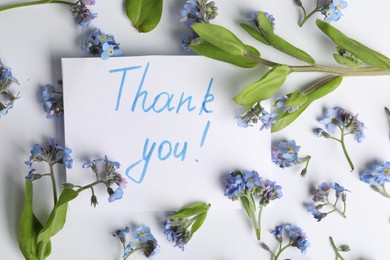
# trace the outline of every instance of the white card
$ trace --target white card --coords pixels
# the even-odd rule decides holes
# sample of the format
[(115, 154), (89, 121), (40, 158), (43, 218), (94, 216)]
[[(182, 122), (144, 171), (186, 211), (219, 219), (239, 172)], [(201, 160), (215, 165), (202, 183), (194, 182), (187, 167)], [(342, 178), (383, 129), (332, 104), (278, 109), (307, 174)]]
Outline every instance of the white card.
[[(259, 127), (239, 128), (234, 118), (242, 109), (231, 100), (244, 83), (254, 81), (253, 75), (244, 76), (243, 69), (199, 56), (143, 56), (141, 57), (121, 57), (104, 60), (97, 58), (62, 59), (64, 91), (65, 121), (65, 136), (66, 146), (72, 149), (75, 162), (73, 169), (67, 171), (67, 182), (84, 185), (95, 180), (93, 172), (80, 166), (88, 159), (102, 158), (106, 154), (109, 159), (122, 163), (119, 172), (129, 180), (122, 199), (111, 203), (107, 202), (108, 195), (104, 187), (96, 190), (100, 209), (138, 211), (161, 211), (174, 209), (196, 201), (208, 202), (219, 208), (240, 208), (240, 203), (233, 203), (224, 196), (224, 178), (233, 170), (256, 170), (263, 176), (269, 175), (270, 163), (270, 131), (259, 131)], [(72, 207), (85, 206), (89, 204), (90, 191), (83, 191), (85, 199), (74, 201)], [(263, 104), (268, 111), (268, 103)]]

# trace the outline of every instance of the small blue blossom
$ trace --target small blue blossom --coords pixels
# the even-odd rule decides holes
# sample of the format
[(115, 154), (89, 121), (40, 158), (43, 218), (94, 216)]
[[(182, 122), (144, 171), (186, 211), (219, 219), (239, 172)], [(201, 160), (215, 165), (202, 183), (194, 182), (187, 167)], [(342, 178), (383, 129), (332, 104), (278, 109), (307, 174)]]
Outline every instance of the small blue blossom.
[(115, 42), (114, 36), (102, 33), (99, 29), (96, 29), (88, 35), (82, 40), (81, 47), (82, 50), (90, 53), (93, 55), (98, 55), (105, 60), (113, 56), (118, 56), (122, 54), (122, 52), (119, 48), (119, 43)]
[(248, 123), (250, 122), (248, 122), (241, 116), (238, 115), (233, 118), (237, 121), (237, 124), (239, 127), (246, 128), (249, 126), (253, 126)]
[(316, 209), (314, 205), (315, 204), (310, 204), (306, 205), (306, 210), (312, 214), (315, 219), (317, 219), (317, 221), (321, 221), (326, 214), (325, 215), (321, 212)]
[(363, 182), (369, 183), (378, 183), (379, 185), (383, 185), (387, 182), (390, 182), (390, 162), (383, 162), (385, 163), (380, 163), (374, 166), (371, 170), (367, 170), (362, 174), (360, 178)]
[(108, 200), (109, 202), (113, 202), (122, 198), (123, 194), (123, 190), (119, 187), (114, 191), (115, 192), (111, 194)]
[(50, 84), (49, 84), (42, 86), (42, 94), (43, 108), (46, 113), (46, 117), (49, 118), (62, 116), (64, 112), (63, 95), (62, 90), (59, 89)]
[(129, 227), (124, 228), (126, 229), (121, 230), (117, 230), (113, 235), (115, 237), (125, 237), (129, 232)]
[[(283, 239), (283, 233), (287, 234), (288, 238), (290, 242), (288, 246), (297, 247), (301, 252), (301, 253), (305, 254), (310, 245), (309, 241), (307, 239), (306, 235), (300, 227), (288, 223), (283, 225), (278, 225), (275, 229), (271, 231), (275, 236), (275, 238), (280, 242), (278, 243), (282, 243)], [(273, 254), (274, 256), (279, 253), (280, 254), (281, 252), (280, 250), (277, 254)], [(285, 249), (285, 247), (280, 247), (279, 251), (281, 248)]]
[(31, 169), (28, 173), (28, 175), (24, 178), (27, 180), (33, 181), (34, 179), (34, 174), (33, 174), (35, 170), (36, 169)]
[(133, 236), (135, 239), (139, 239), (141, 242), (145, 242), (149, 240), (154, 240), (154, 238), (150, 231), (150, 228), (146, 226), (147, 227), (141, 226), (137, 228)]
[(184, 250), (186, 245), (190, 239), (188, 231), (180, 227), (185, 223), (185, 221), (175, 220), (167, 219), (169, 220), (164, 221), (164, 233), (166, 237), (166, 239), (170, 242), (175, 242), (174, 246), (180, 248), (183, 252)]
[(301, 105), (292, 106), (288, 106), (287, 103), (288, 100), (290, 99), (289, 96), (285, 95), (286, 96), (276, 97), (275, 104), (275, 105), (279, 110), (280, 108), (283, 112), (292, 113), (296, 112), (301, 106)]
[(261, 130), (265, 129), (269, 129), (276, 123), (276, 119), (279, 115), (278, 113), (274, 112), (270, 113), (264, 110), (263, 110), (261, 115), (259, 118), (259, 119), (263, 124), (260, 129)]
[(342, 108), (338, 107), (334, 107), (332, 108), (327, 108), (325, 111), (325, 116), (324, 118), (320, 120), (320, 123), (324, 124), (326, 128), (329, 132), (333, 134), (338, 126), (343, 126), (343, 122), (342, 121), (340, 111), (341, 113)]
[(191, 25), (195, 23), (198, 23), (201, 15), (200, 12), (199, 8), (197, 6), (197, 1), (195, 0), (187, 0), (182, 9), (181, 9), (179, 13), (181, 17), (180, 22), (182, 22), (188, 25)]
[(237, 199), (245, 190), (245, 181), (241, 173), (233, 172), (225, 179), (225, 196), (233, 200)]
[(336, 191), (336, 198), (339, 198), (341, 194), (342, 195), (345, 192), (350, 191), (346, 189), (342, 186), (337, 183), (334, 183), (332, 188)]
[(131, 242), (127, 244), (124, 250), (122, 258), (124, 259), (129, 256), (131, 251), (132, 247), (133, 244)]
[(87, 160), (87, 162), (85, 162), (82, 166), (82, 168), (90, 168), (92, 167), (102, 160), (103, 159), (93, 159), (95, 160), (90, 161), (92, 160)]
[(262, 194), (262, 199), (260, 202), (261, 205), (265, 205), (269, 203), (269, 201), (276, 199), (280, 199), (283, 195), (282, 191), (282, 187), (280, 185), (276, 185), (276, 182), (275, 182), (268, 180), (263, 180), (261, 185), (263, 189)]
[[(258, 15), (258, 11), (255, 11), (251, 13), (249, 18), (247, 20), (249, 23), (257, 27), (259, 27)], [(267, 12), (263, 12), (263, 13), (268, 19), (272, 26), (273, 27), (275, 27), (275, 17)]]
[(257, 172), (253, 171), (249, 172), (250, 171), (244, 171), (244, 179), (246, 187), (251, 188), (253, 188), (255, 186), (259, 187), (261, 184), (260, 185), (260, 180)]
[(290, 140), (292, 141), (284, 142), (280, 142), (277, 147), (273, 147), (272, 150), (272, 161), (277, 165), (282, 168), (293, 166), (297, 164), (298, 164), (298, 153), (300, 149), (300, 146), (297, 146), (295, 140)]
[(83, 28), (87, 28), (90, 25), (91, 21), (97, 17), (97, 15), (96, 13), (92, 13), (86, 6), (84, 3), (85, 2), (91, 3), (93, 2), (94, 4), (94, 1), (86, 0), (82, 0), (84, 1), (79, 1), (71, 5), (70, 11), (71, 11), (76, 18), (78, 22), (78, 24), (82, 26)]
[(41, 145), (37, 144), (35, 144), (32, 149), (31, 152), (31, 153), (30, 157), (28, 161), (25, 161), (25, 164), (30, 167), (31, 167), (33, 163), (40, 154), (42, 150)]

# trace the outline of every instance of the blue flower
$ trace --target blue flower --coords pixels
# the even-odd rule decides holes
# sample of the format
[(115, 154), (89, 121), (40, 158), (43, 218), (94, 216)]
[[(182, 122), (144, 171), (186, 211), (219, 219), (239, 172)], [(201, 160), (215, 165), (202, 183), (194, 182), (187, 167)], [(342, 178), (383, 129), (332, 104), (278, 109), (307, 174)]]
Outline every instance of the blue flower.
[(332, 187), (332, 183), (328, 183), (325, 182), (321, 183), (318, 189), (318, 192), (321, 194), (328, 196), (329, 192)]
[(92, 13), (91, 11), (87, 9), (82, 13), (79, 14), (80, 19), (79, 21), (79, 25), (80, 25), (84, 28), (88, 27), (92, 20), (96, 18), (97, 16), (97, 14), (96, 13)]
[(7, 67), (6, 68), (0, 59), (0, 93), (6, 90), (13, 82), (19, 84), (18, 80), (12, 75), (11, 68)]
[(102, 47), (103, 53), (102, 51), (101, 57), (103, 60), (107, 60), (109, 57), (114, 56), (118, 56), (122, 54), (121, 50), (120, 49), (116, 49), (116, 47), (115, 45), (111, 45), (107, 42), (103, 44)]
[(336, 192), (336, 198), (339, 198), (342, 193), (349, 191), (349, 190), (346, 189), (342, 186), (337, 183), (334, 183), (333, 187), (332, 187)]
[(236, 120), (237, 120), (237, 124), (239, 127), (246, 128), (249, 126), (253, 126), (249, 124), (250, 123), (246, 121), (242, 116), (238, 115), (233, 118)]
[(381, 185), (385, 183), (386, 182), (390, 182), (390, 162), (385, 162), (385, 163), (377, 165), (375, 168), (375, 170), (377, 173), (376, 183), (377, 182)]
[(51, 118), (55, 116), (58, 117), (62, 115), (63, 115), (64, 111), (63, 98), (63, 94), (61, 90), (54, 87), (53, 85), (48, 84), (43, 86), (42, 87), (42, 95), (41, 95), (43, 103), (43, 108), (46, 113), (46, 118)]
[(195, 0), (187, 0), (183, 7), (179, 12), (179, 13), (181, 17), (180, 22), (182, 22), (188, 25), (191, 25), (198, 22), (201, 16), (200, 11), (197, 7), (197, 1)]
[(327, 108), (325, 111), (325, 116), (324, 118), (320, 120), (320, 123), (324, 124), (327, 129), (330, 133), (334, 133), (337, 126), (343, 126), (343, 122), (340, 115), (341, 115), (342, 108), (338, 107), (334, 107), (332, 108)]
[(164, 222), (164, 234), (166, 235), (166, 239), (170, 242), (175, 242), (174, 246), (180, 248), (183, 252), (185, 248), (185, 246), (189, 241), (191, 238), (191, 233), (190, 231), (186, 229), (189, 228), (188, 223), (191, 223), (185, 219), (169, 219), (165, 221)]
[[(255, 11), (251, 13), (249, 18), (247, 19), (249, 23), (255, 25), (257, 27), (259, 27), (258, 16), (258, 11)], [(272, 26), (273, 27), (275, 27), (275, 17), (273, 15), (266, 12), (262, 12), (268, 19)]]
[(298, 164), (298, 153), (300, 149), (300, 146), (297, 146), (295, 140), (290, 140), (292, 141), (284, 142), (280, 142), (277, 147), (273, 147), (272, 150), (272, 161), (277, 165), (282, 168), (289, 167)]
[(324, 9), (322, 12), (325, 16), (324, 21), (330, 23), (332, 21), (338, 21), (340, 18), (342, 14), (332, 5), (330, 5), (328, 9)]
[(28, 173), (28, 175), (24, 178), (27, 180), (33, 181), (34, 180), (34, 176), (33, 171), (34, 173), (35, 169), (31, 169)]
[(97, 164), (98, 162), (102, 160), (103, 159), (93, 159), (95, 160), (90, 161), (92, 160), (87, 160), (87, 162), (85, 162), (82, 166), (82, 168), (90, 168)]
[(274, 112), (270, 113), (264, 110), (263, 110), (261, 115), (259, 118), (259, 119), (263, 124), (260, 129), (260, 130), (267, 129), (271, 128), (276, 122), (276, 118), (280, 115), (278, 113)]
[(124, 250), (122, 258), (124, 259), (129, 256), (130, 253), (132, 248), (132, 244), (131, 242), (127, 244)]
[(115, 190), (115, 192), (111, 194), (108, 200), (110, 201), (108, 202), (113, 202), (122, 198), (123, 194), (123, 190), (119, 187)]
[(71, 156), (70, 155), (72, 152), (72, 150), (68, 148), (64, 148), (62, 149), (63, 151), (63, 162), (66, 168), (71, 169), (73, 164), (73, 160)]
[(113, 167), (116, 169), (119, 169), (120, 167), (120, 163), (118, 162), (109, 160), (107, 156), (105, 154), (104, 161), (106, 164), (106, 168)]
[(247, 171), (244, 171), (244, 179), (246, 187), (251, 188), (253, 188), (255, 186), (259, 187), (260, 185), (260, 180), (257, 172), (253, 171), (251, 172)]
[(150, 228), (146, 226), (147, 227), (141, 226), (137, 228), (134, 234), (134, 238), (137, 239), (138, 239), (142, 242), (147, 242), (149, 240), (154, 240), (154, 238), (150, 231)]
[[(270, 201), (278, 198), (279, 199), (283, 196), (282, 189), (283, 188), (279, 185), (276, 185), (276, 182), (275, 182), (268, 180), (264, 180), (262, 183), (263, 190), (262, 193), (263, 200), (266, 200), (268, 204), (269, 200)], [(260, 203), (262, 204), (262, 200)]]
[(125, 237), (129, 232), (129, 227), (124, 228), (126, 229), (121, 230), (117, 230), (113, 235), (115, 237)]
[(32, 149), (31, 152), (31, 153), (30, 157), (28, 161), (25, 161), (25, 164), (29, 166), (30, 167), (31, 167), (33, 163), (36, 159), (41, 153), (42, 149), (41, 145), (37, 144), (35, 144)]
[(317, 221), (321, 221), (326, 215), (325, 213), (325, 215), (316, 209), (315, 210), (314, 204), (310, 204), (306, 205), (306, 210), (312, 214), (315, 219), (317, 219)]
[(278, 241), (281, 238), (283, 230), (284, 230), (284, 226), (282, 225), (277, 225), (274, 230), (271, 231), (272, 235), (273, 233), (275, 237)]
[(240, 173), (232, 172), (225, 180), (226, 185), (225, 186), (225, 196), (226, 196), (233, 200), (237, 199), (242, 193), (244, 190), (245, 192), (245, 181)]

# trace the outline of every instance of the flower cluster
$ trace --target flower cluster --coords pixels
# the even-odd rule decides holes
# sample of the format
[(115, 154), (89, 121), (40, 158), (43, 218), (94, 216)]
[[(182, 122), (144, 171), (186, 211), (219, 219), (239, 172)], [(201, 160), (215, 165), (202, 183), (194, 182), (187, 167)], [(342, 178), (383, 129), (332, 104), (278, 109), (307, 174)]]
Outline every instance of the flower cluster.
[(6, 68), (0, 59), (0, 93), (1, 95), (7, 103), (3, 103), (1, 99), (0, 102), (0, 118), (8, 113), (9, 110), (13, 108), (14, 101), (19, 98), (19, 95), (16, 95), (16, 98), (9, 89), (13, 82), (19, 84), (16, 78), (12, 76), (11, 69), (7, 67)]
[[(107, 192), (109, 196), (108, 201), (113, 202), (122, 198), (123, 194), (123, 189), (126, 188), (127, 182), (126, 178), (122, 177), (121, 173), (117, 173), (117, 171), (120, 167), (120, 163), (115, 161), (109, 160), (106, 155), (103, 159), (99, 159), (89, 160), (83, 164), (82, 168), (89, 168), (95, 173), (96, 177), (96, 181), (93, 185), (100, 183), (104, 184), (107, 188)], [(97, 199), (94, 193), (93, 186), (86, 185), (88, 186), (80, 187), (82, 189), (90, 188), (92, 192), (91, 205), (96, 207)], [(99, 166), (100, 161), (104, 163), (104, 169), (100, 171)], [(118, 187), (114, 190), (110, 187), (115, 183)], [(67, 183), (66, 185), (72, 185)]]
[(98, 14), (92, 12), (88, 9), (87, 5), (93, 5), (95, 4), (95, 0), (81, 0), (71, 5), (70, 11), (71, 11), (78, 21), (79, 25), (80, 25), (84, 28), (88, 27), (92, 20), (96, 18)]
[(180, 15), (181, 17), (180, 21), (189, 26), (191, 33), (183, 37), (182, 42), (182, 46), (186, 51), (190, 51), (189, 46), (192, 40), (199, 36), (192, 30), (191, 25), (197, 23), (209, 23), (209, 21), (215, 19), (217, 15), (217, 9), (218, 9), (215, 5), (214, 1), (208, 2), (208, 0), (187, 0), (183, 7), (180, 11)]
[(390, 199), (390, 195), (387, 191), (385, 185), (388, 182), (390, 182), (390, 162), (386, 161), (386, 162), (375, 164), (371, 169), (367, 170), (361, 174), (360, 179), (362, 181), (369, 184), (372, 189), (377, 192)]
[(119, 48), (119, 43), (115, 42), (114, 36), (102, 33), (99, 29), (95, 29), (94, 31), (90, 33), (87, 37), (82, 40), (82, 50), (90, 53), (93, 55), (99, 55), (104, 60), (105, 60), (112, 56), (118, 56), (122, 54), (122, 52)]
[(246, 111), (241, 115), (236, 116), (235, 118), (237, 121), (238, 126), (245, 128), (249, 126), (254, 126), (251, 124), (255, 124), (259, 122), (259, 121), (262, 122), (262, 127), (261, 125), (260, 130), (266, 129), (270, 129), (276, 122), (276, 118), (278, 117), (278, 113), (273, 112), (271, 113), (267, 112), (260, 104), (261, 103), (256, 103), (252, 108)]
[(50, 167), (56, 164), (64, 164), (68, 169), (72, 168), (73, 160), (71, 156), (72, 150), (68, 148), (65, 148), (59, 145), (58, 144), (55, 139), (51, 138), (53, 139), (49, 139), (49, 143), (47, 146), (36, 144), (32, 148), (29, 160), (24, 163), (29, 166), (30, 170), (29, 174), (25, 178), (32, 181), (40, 178), (44, 175), (38, 174), (34, 174), (35, 169), (33, 169), (33, 164), (36, 162), (44, 162), (48, 163)]
[(127, 259), (130, 255), (139, 250), (141, 250), (146, 258), (151, 258), (159, 252), (157, 241), (152, 234), (149, 227), (145, 226), (140, 226), (134, 231), (133, 238), (138, 240), (138, 243), (135, 244), (132, 240), (127, 244), (126, 237), (129, 232), (129, 226), (122, 230), (118, 230), (112, 235), (119, 238), (123, 246), (123, 252), (122, 259)]
[[(63, 115), (64, 111), (63, 97), (63, 93), (61, 89), (57, 88), (50, 84), (49, 84), (42, 86), (42, 94), (43, 108), (46, 114), (47, 119), (48, 118), (59, 117)], [(58, 81), (59, 85), (62, 85), (62, 81)]]
[(318, 12), (320, 12), (325, 16), (324, 20), (329, 23), (332, 21), (338, 21), (342, 15), (341, 10), (347, 7), (347, 2), (343, 0), (316, 0), (316, 6), (311, 12), (307, 12), (303, 5), (301, 0), (294, 0), (295, 3), (302, 9), (303, 13), (303, 17), (302, 21), (298, 24), (301, 26), (314, 14)]
[[(337, 183), (329, 183), (323, 182), (325, 183), (320, 184), (317, 189), (313, 193), (312, 199), (315, 203), (307, 204), (306, 207), (307, 211), (312, 213), (313, 217), (319, 221), (320, 221), (327, 216), (333, 212), (337, 212), (345, 218), (346, 208), (346, 196), (347, 198), (346, 192), (350, 192), (342, 186)], [(335, 199), (333, 202), (329, 200), (330, 191), (334, 190), (335, 195)], [(342, 209), (337, 205), (341, 197), (342, 204), (344, 205)], [(325, 212), (320, 210), (322, 209), (331, 209)]]
[(204, 221), (207, 215), (208, 210), (211, 205), (203, 202), (201, 202), (191, 205), (180, 210), (166, 218), (162, 220), (164, 227), (164, 234), (166, 235), (166, 239), (171, 242), (174, 242), (177, 247), (184, 251), (185, 246), (190, 240), (195, 232), (200, 228)]
[[(301, 252), (305, 254), (310, 245), (305, 233), (301, 228), (292, 224), (288, 223), (287, 224), (281, 225), (276, 226), (271, 232), (279, 243), (279, 249), (277, 253), (272, 252), (270, 248), (265, 243), (261, 243), (262, 248), (268, 251), (273, 255), (273, 259), (278, 259), (281, 254), (286, 248), (290, 247), (294, 247), (298, 248)], [(287, 237), (289, 242), (285, 245), (283, 245), (283, 238)]]
[[(340, 107), (334, 107), (325, 109), (323, 118), (319, 122), (325, 125), (327, 131), (320, 128), (315, 130), (317, 134), (317, 136), (332, 139), (338, 142), (342, 145), (343, 151), (345, 155), (352, 170), (355, 168), (347, 152), (344, 141), (345, 136), (349, 135), (353, 135), (358, 143), (361, 143), (365, 137), (364, 132), (365, 127), (364, 123), (358, 120), (356, 114), (355, 116), (346, 110)], [(336, 138), (331, 135), (335, 133), (336, 129), (340, 129), (340, 139)]]
[[(260, 226), (261, 214), (263, 207), (267, 206), (271, 200), (280, 199), (283, 195), (281, 186), (272, 181), (259, 177), (258, 173), (254, 171), (234, 171), (225, 180), (225, 196), (234, 201), (235, 200), (240, 199), (244, 206), (248, 216), (252, 220), (256, 233), (257, 238), (260, 240), (261, 227)], [(259, 201), (255, 204), (255, 197)], [(257, 208), (259, 212), (257, 213)]]
[(300, 149), (300, 146), (297, 146), (295, 140), (290, 140), (292, 141), (283, 141), (278, 143), (278, 145), (273, 147), (272, 150), (272, 161), (281, 168), (291, 167), (292, 166), (303, 163), (306, 163), (305, 167), (301, 172), (301, 176), (303, 177), (306, 175), (309, 162), (311, 158), (310, 156), (307, 156), (303, 158), (298, 158), (298, 153)]
[(341, 10), (347, 7), (347, 2), (343, 0), (335, 0), (331, 1), (324, 1), (329, 3), (321, 9), (321, 13), (326, 16), (325, 17), (324, 19), (325, 21), (330, 23), (332, 21), (338, 21), (342, 15)]

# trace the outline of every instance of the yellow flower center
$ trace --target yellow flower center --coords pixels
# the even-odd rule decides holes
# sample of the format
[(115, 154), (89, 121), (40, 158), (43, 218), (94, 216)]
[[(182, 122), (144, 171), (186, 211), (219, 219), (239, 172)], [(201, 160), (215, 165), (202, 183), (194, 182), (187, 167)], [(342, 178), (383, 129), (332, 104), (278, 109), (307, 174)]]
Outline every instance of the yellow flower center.
[(146, 236), (146, 233), (142, 231), (141, 233), (140, 231), (140, 236), (142, 237)]
[(101, 41), (105, 40), (106, 37), (104, 35), (101, 35), (99, 36), (100, 40), (103, 40)]
[(291, 152), (292, 151), (292, 147), (287, 147), (286, 150), (287, 152)]
[(337, 5), (338, 10), (339, 9), (341, 8), (341, 4), (339, 2)]
[(248, 181), (252, 183), (254, 180), (253, 178), (249, 178)]
[(384, 169), (384, 174), (386, 175), (390, 174), (390, 170), (386, 169), (385, 171)]
[(113, 50), (109, 50), (108, 52), (111, 56), (114, 52)]

